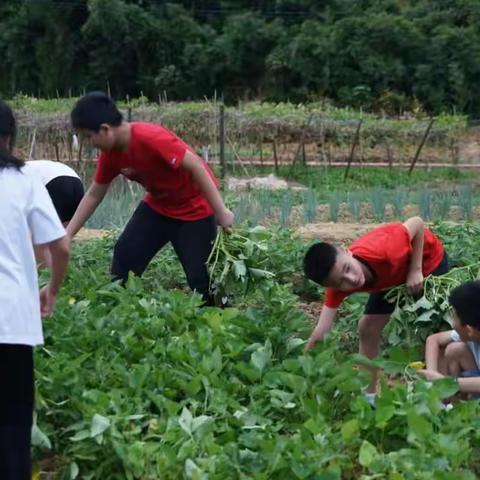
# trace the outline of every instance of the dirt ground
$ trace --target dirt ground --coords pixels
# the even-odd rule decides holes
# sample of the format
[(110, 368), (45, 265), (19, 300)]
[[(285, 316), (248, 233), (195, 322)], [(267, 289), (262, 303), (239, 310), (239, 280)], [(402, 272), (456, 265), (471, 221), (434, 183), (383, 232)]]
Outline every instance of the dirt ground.
[(77, 234), (74, 239), (75, 241), (80, 243), (85, 242), (91, 240), (91, 239), (102, 238), (110, 233), (110, 231), (108, 230), (98, 229), (94, 229), (82, 228)]
[(312, 240), (316, 239), (332, 243), (345, 245), (349, 244), (356, 239), (368, 231), (377, 226), (377, 224), (369, 223), (364, 224), (354, 223), (344, 223), (322, 222), (323, 223), (307, 224), (297, 229), (300, 236), (306, 240)]
[(285, 189), (298, 190), (306, 190), (306, 187), (297, 182), (289, 181), (279, 178), (272, 174), (268, 175), (251, 177), (229, 177), (227, 180), (227, 188), (229, 191), (250, 190), (258, 189), (273, 190), (281, 190)]

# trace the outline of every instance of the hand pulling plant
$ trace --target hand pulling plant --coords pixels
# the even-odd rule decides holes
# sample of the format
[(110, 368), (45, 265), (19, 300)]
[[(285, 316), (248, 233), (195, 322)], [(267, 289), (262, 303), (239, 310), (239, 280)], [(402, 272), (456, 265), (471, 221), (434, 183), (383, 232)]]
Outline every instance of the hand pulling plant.
[[(393, 317), (394, 321), (390, 327), (390, 333), (389, 337), (390, 343), (396, 344), (407, 341), (407, 343), (417, 340), (423, 341), (429, 334), (442, 329), (442, 322), (450, 323), (450, 309), (448, 299), (452, 289), (467, 281), (478, 279), (480, 275), (480, 261), (466, 266), (454, 268), (444, 275), (438, 276), (429, 275), (424, 281), (423, 295), (419, 298), (408, 294), (405, 285), (398, 286), (389, 291), (385, 298), (391, 302), (395, 302), (397, 307), (401, 306), (401, 315), (397, 310)], [(404, 339), (406, 334), (408, 338)]]
[(268, 240), (272, 235), (267, 229), (261, 226), (248, 229), (235, 229), (230, 235), (220, 229), (207, 262), (210, 279), (210, 286), (215, 296), (221, 298), (236, 289), (239, 283), (243, 285), (245, 293), (250, 285), (264, 279), (273, 278), (273, 273), (263, 268), (268, 261)]

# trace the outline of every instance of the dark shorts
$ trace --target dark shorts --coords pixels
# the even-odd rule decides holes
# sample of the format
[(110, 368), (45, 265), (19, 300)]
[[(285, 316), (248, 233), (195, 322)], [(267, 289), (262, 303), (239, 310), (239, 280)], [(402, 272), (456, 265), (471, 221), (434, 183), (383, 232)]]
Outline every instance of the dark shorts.
[[(395, 302), (388, 302), (385, 297), (389, 290), (378, 293), (373, 293), (369, 295), (369, 298), (364, 311), (364, 314), (372, 315), (375, 314), (390, 314), (394, 311), (396, 306)], [(446, 251), (442, 260), (438, 266), (431, 274), (437, 276), (447, 273), (449, 269), (448, 260), (448, 256)]]
[(84, 188), (80, 179), (75, 177), (65, 176), (59, 176), (47, 183), (46, 188), (51, 198), (58, 215), (62, 223), (70, 221), (84, 195)]

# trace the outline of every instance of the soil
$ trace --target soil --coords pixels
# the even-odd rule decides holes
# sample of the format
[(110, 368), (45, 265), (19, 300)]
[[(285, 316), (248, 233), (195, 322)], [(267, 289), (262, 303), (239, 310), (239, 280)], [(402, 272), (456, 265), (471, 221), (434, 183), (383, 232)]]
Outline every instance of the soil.
[(347, 245), (368, 231), (376, 227), (376, 224), (339, 223), (327, 222), (320, 222), (322, 223), (308, 224), (300, 227), (297, 231), (302, 238), (306, 240), (312, 240), (316, 239), (335, 244)]
[(286, 180), (279, 178), (272, 174), (264, 176), (248, 177), (229, 177), (227, 180), (227, 188), (229, 191), (250, 190), (254, 189), (277, 190), (287, 189), (296, 190), (306, 190), (306, 188), (297, 182), (286, 181)]
[(77, 234), (73, 240), (80, 243), (85, 242), (91, 240), (91, 239), (102, 238), (109, 234), (110, 232), (109, 230), (99, 229), (94, 229), (82, 228)]
[(297, 307), (304, 312), (311, 322), (312, 327), (316, 325), (322, 308), (323, 302), (300, 302)]

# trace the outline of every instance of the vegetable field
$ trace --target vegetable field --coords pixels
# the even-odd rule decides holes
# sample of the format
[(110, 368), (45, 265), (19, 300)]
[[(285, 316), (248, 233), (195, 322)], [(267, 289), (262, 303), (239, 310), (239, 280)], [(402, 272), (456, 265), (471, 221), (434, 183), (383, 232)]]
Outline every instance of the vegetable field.
[[(265, 275), (255, 288), (245, 289), (242, 281), (232, 290), (233, 309), (200, 308), (200, 299), (186, 291), (183, 275), (173, 253), (167, 249), (152, 264), (142, 279), (130, 278), (126, 289), (109, 282), (108, 270), (115, 233), (106, 238), (75, 245), (70, 272), (53, 318), (45, 321), (46, 345), (36, 350), (37, 416), (34, 431), (36, 478), (63, 479), (195, 479), (299, 479), (474, 480), (480, 473), (480, 407), (477, 401), (460, 402), (450, 411), (441, 410), (441, 400), (456, 392), (456, 382), (444, 379), (433, 384), (420, 380), (408, 362), (421, 359), (422, 338), (431, 331), (448, 327), (442, 307), (446, 287), (436, 286), (435, 294), (425, 297), (438, 315), (419, 319), (412, 308), (392, 321), (385, 336), (385, 356), (373, 363), (383, 368), (382, 390), (374, 410), (361, 394), (368, 378), (358, 365), (366, 362), (356, 355), (356, 326), (365, 298), (358, 294), (346, 302), (332, 336), (310, 354), (304, 354), (303, 347), (313, 321), (300, 305), (321, 299), (317, 289), (301, 280), (301, 259), (307, 244), (289, 229), (271, 230), (254, 233), (261, 247), (251, 250), (251, 260), (276, 276)], [(460, 267), (477, 262), (479, 227), (470, 224), (456, 225), (434, 224), (433, 229), (442, 237), (454, 265)], [(221, 252), (235, 253), (228, 239)], [(242, 274), (244, 270), (234, 263), (232, 272)]]

